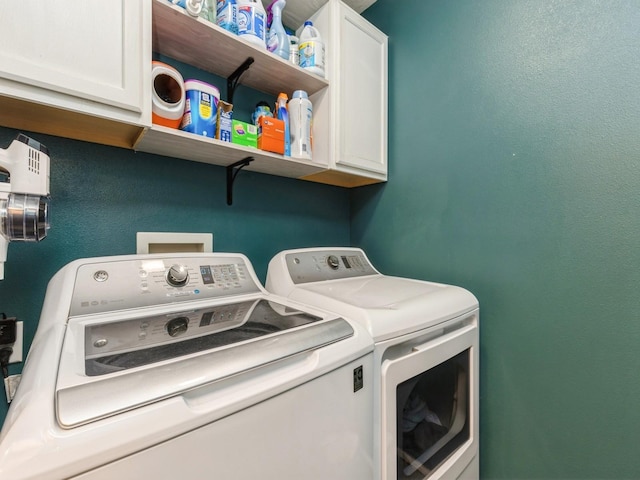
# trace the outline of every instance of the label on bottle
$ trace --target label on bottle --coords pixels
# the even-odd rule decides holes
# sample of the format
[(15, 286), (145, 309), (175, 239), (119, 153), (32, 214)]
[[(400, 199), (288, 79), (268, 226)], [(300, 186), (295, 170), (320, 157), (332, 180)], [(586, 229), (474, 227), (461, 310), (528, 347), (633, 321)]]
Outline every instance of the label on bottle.
[(237, 8), (235, 0), (217, 0), (217, 16), (216, 23), (223, 28), (234, 33), (238, 34), (237, 19)]
[(265, 22), (264, 13), (257, 11), (253, 6), (240, 6), (238, 9), (238, 35), (253, 35), (264, 41), (265, 39), (264, 26)]
[(273, 52), (277, 49), (278, 45), (278, 38), (277, 33), (275, 29), (271, 28), (268, 36), (266, 45), (268, 51)]
[(204, 119), (210, 119), (213, 113), (212, 98), (209, 94), (205, 92), (201, 92), (200, 95), (199, 108), (199, 112), (200, 116)]
[(299, 65), (303, 68), (307, 68), (316, 67), (324, 69), (324, 44), (321, 42), (310, 40), (299, 43)]

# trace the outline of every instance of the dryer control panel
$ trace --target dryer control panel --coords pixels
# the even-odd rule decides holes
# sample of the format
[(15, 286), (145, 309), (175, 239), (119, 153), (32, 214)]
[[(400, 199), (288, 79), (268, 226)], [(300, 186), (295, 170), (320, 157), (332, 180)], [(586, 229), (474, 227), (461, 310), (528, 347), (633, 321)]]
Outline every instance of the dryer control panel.
[(304, 283), (357, 277), (378, 274), (361, 249), (350, 249), (308, 249), (287, 253), (285, 257), (286, 265), (290, 276), (294, 284), (300, 284)]
[(187, 301), (231, 296), (261, 292), (253, 269), (244, 257), (222, 256), (211, 254), (207, 255), (176, 257), (163, 257), (151, 256), (83, 264), (77, 270), (70, 311), (70, 316), (110, 312), (120, 310)]

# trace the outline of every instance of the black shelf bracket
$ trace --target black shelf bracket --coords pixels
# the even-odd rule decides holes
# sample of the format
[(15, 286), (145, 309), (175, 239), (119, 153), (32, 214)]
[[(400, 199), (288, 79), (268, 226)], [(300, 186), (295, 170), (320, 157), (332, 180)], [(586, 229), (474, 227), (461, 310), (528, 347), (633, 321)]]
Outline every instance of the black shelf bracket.
[(227, 79), (227, 102), (233, 105), (233, 99), (235, 88), (236, 88), (240, 78), (245, 71), (249, 68), (254, 61), (254, 57), (248, 57)]
[(255, 159), (252, 157), (247, 157), (230, 165), (226, 166), (227, 180), (227, 205), (232, 205), (233, 201), (233, 185), (236, 177), (242, 168), (250, 164)]

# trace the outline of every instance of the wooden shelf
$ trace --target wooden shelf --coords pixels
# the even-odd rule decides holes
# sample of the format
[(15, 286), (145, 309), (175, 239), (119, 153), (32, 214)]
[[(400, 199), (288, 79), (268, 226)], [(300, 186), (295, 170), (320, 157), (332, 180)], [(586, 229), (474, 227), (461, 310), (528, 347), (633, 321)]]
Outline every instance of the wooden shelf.
[(326, 167), (309, 161), (292, 159), (254, 148), (237, 145), (170, 128), (154, 125), (141, 136), (134, 148), (137, 151), (178, 158), (226, 167), (249, 156), (256, 159), (244, 170), (292, 178), (298, 178), (305, 177), (325, 171)]
[[(328, 81), (305, 70), (269, 52), (254, 45), (206, 20), (189, 16), (184, 9), (172, 4), (166, 0), (153, 0), (153, 51), (225, 78), (229, 77), (248, 57), (254, 57), (254, 62), (239, 80), (241, 84), (274, 96), (283, 91), (290, 96), (294, 90), (304, 90), (310, 95), (328, 86)], [(222, 98), (226, 98), (225, 86), (220, 85)]]

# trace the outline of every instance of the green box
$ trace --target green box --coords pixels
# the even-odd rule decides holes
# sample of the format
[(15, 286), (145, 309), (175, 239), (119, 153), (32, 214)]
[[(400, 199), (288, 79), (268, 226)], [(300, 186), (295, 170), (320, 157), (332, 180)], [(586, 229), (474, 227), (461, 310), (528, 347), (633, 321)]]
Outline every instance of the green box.
[(232, 143), (239, 145), (247, 146), (257, 148), (257, 143), (258, 135), (257, 128), (255, 125), (237, 120), (232, 120)]

